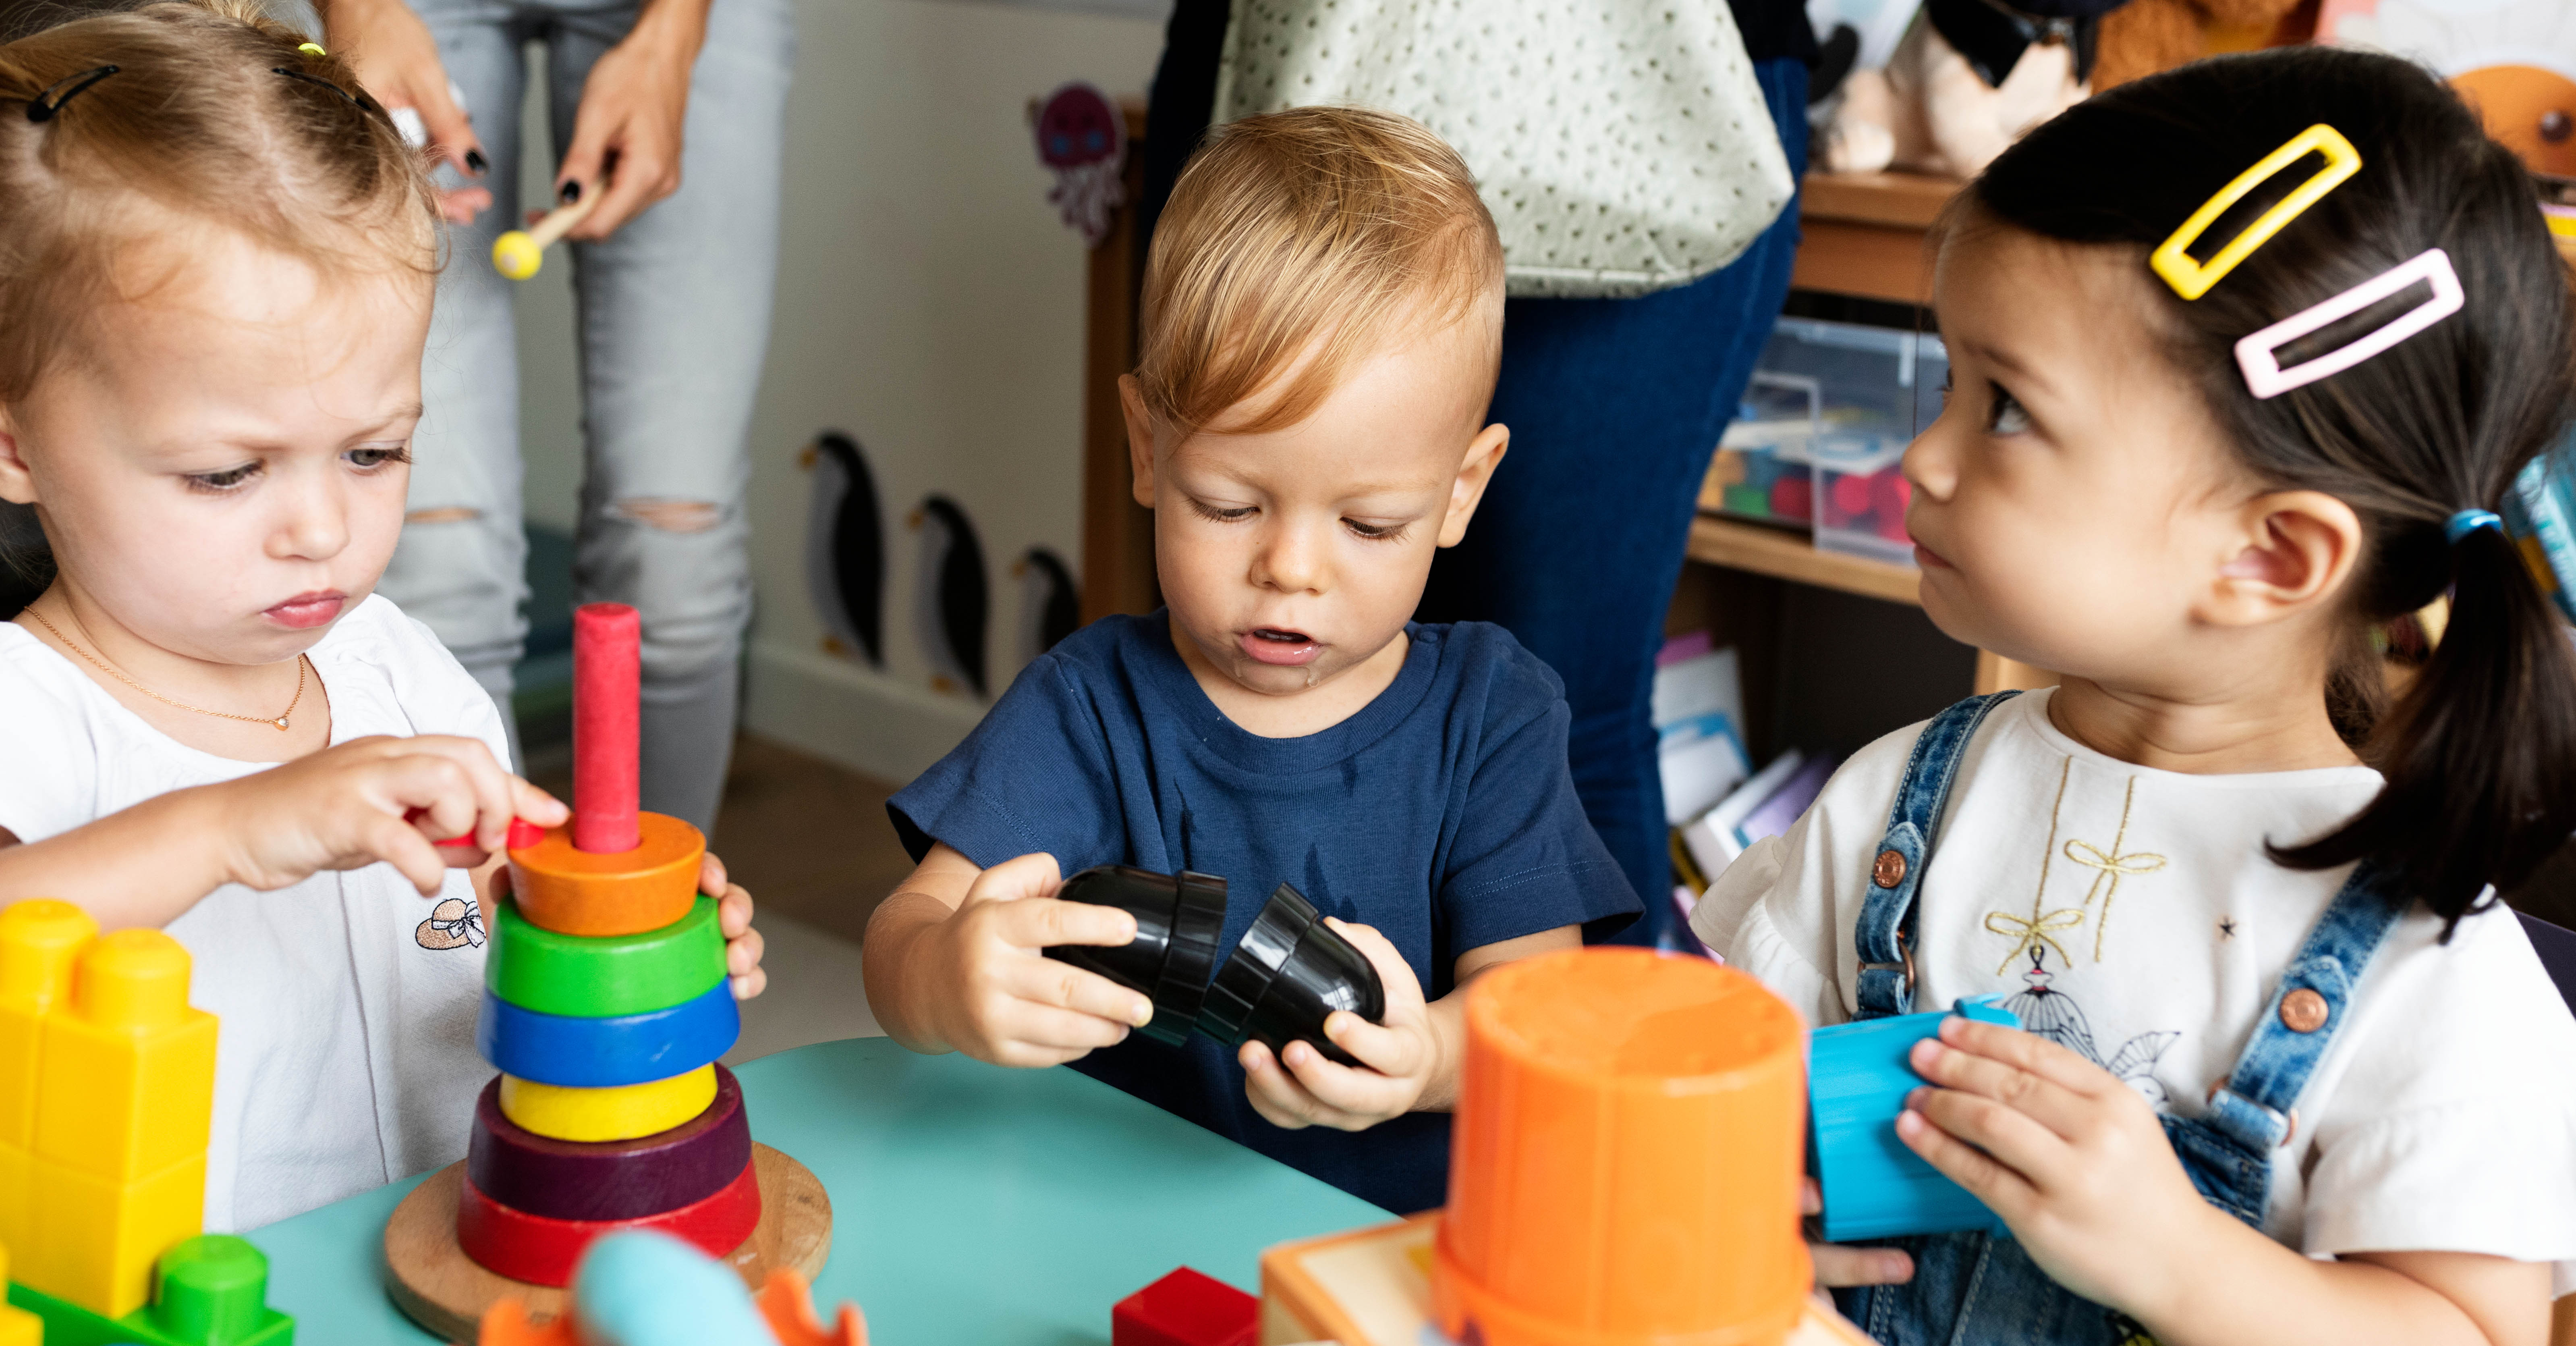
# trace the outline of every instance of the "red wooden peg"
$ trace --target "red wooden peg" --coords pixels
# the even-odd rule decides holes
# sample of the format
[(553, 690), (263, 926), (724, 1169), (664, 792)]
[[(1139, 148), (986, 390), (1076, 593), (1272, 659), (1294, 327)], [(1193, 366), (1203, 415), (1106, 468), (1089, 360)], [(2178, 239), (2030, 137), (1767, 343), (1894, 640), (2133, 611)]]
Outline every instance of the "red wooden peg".
[(594, 603), (581, 606), (574, 614), (574, 672), (573, 747), (574, 751), (573, 846), (588, 853), (619, 853), (635, 849), (639, 843), (640, 614), (624, 604)]

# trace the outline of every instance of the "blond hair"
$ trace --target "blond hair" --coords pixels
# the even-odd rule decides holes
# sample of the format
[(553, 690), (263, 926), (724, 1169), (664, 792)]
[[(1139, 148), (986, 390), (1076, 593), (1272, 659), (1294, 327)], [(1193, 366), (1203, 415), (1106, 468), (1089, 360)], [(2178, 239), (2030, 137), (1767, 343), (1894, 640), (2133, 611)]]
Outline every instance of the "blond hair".
[(1380, 349), (1403, 328), (1428, 330), (1491, 312), (1490, 364), (1498, 368), (1502, 259), (1499, 237), (1463, 160), (1430, 130), (1403, 116), (1354, 108), (1313, 106), (1246, 118), (1217, 130), (1184, 170), (1157, 225), (1145, 276), (1137, 387), (1158, 430), (1183, 438), (1258, 395), (1271, 394), (1257, 412), (1228, 433), (1258, 433), (1297, 424), (1337, 387), (1353, 362)]
[(436, 261), (437, 204), (422, 161), (342, 61), (301, 49), (307, 38), (262, 13), (255, 0), (166, 0), (127, 11), (78, 19), (0, 46), (0, 404), (22, 400), (66, 344), (106, 304), (138, 297), (117, 292), (117, 265), (126, 250), (180, 223), (229, 228), (261, 246), (307, 260), (327, 277), (406, 266), (427, 273)]

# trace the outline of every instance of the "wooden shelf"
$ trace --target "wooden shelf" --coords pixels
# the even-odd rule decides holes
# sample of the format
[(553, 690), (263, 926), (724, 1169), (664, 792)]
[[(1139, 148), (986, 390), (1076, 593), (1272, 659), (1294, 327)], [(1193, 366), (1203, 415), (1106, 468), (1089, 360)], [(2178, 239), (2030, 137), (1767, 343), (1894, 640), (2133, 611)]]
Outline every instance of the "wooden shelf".
[(1963, 184), (1951, 180), (1901, 173), (1847, 174), (1810, 173), (1801, 184), (1802, 241), (1793, 263), (1792, 283), (1796, 288), (1862, 296), (1904, 303), (1929, 303), (1930, 291), (1926, 230)]
[(1964, 184), (1954, 180), (1909, 173), (1837, 174), (1818, 172), (1808, 174), (1801, 183), (1801, 217), (1808, 220), (1827, 219), (1921, 230), (1928, 228)]
[(1693, 520), (1687, 550), (1689, 558), (1706, 563), (1894, 602), (1919, 605), (1919, 572), (1913, 568), (1817, 549), (1806, 534), (1702, 513)]

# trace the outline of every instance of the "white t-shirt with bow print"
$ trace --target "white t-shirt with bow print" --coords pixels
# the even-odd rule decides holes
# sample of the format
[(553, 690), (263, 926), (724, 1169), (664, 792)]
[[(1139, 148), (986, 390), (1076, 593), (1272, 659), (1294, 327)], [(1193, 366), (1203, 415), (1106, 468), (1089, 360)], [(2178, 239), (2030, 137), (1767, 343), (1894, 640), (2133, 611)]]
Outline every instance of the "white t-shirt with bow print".
[[(439, 899), (426, 899), (390, 866), (381, 863), (263, 893), (227, 884), (166, 927), (193, 956), (191, 1003), (220, 1019), (205, 1221), (210, 1231), (250, 1229), (463, 1157), (475, 1097), (492, 1072), (473, 1048), (485, 953), (482, 917), (465, 871), (451, 870)], [(246, 777), (268, 766), (216, 757), (174, 742), (115, 700), (70, 660), (16, 624), (0, 622), (0, 824), (26, 842), (44, 839), (174, 790)], [(369, 596), (308, 652), (330, 702), (333, 744), (373, 735), (445, 734), (481, 739), (506, 767), (509, 753), (496, 706), (431, 632), (381, 596)]]

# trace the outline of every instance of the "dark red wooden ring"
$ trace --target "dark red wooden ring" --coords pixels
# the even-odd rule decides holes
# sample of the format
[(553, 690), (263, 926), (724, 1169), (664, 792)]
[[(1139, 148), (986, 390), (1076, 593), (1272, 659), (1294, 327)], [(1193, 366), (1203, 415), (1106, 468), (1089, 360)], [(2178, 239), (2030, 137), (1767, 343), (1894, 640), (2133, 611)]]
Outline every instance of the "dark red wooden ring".
[(556, 1220), (611, 1221), (655, 1215), (706, 1199), (734, 1181), (751, 1159), (752, 1141), (738, 1081), (722, 1065), (715, 1066), (716, 1098), (702, 1114), (676, 1128), (633, 1140), (598, 1143), (571, 1142), (537, 1135), (514, 1124), (499, 1110), (497, 1076), (478, 1098), (467, 1158), (467, 1180), (492, 1199), (516, 1211)]
[(561, 1288), (569, 1285), (580, 1256), (590, 1243), (610, 1233), (646, 1228), (677, 1237), (720, 1259), (729, 1256), (754, 1234), (761, 1214), (761, 1197), (754, 1168), (747, 1163), (734, 1181), (702, 1201), (651, 1217), (614, 1221), (564, 1221), (532, 1215), (498, 1203), (468, 1180), (461, 1185), (457, 1222), (458, 1244), (470, 1259), (498, 1275), (530, 1284)]

